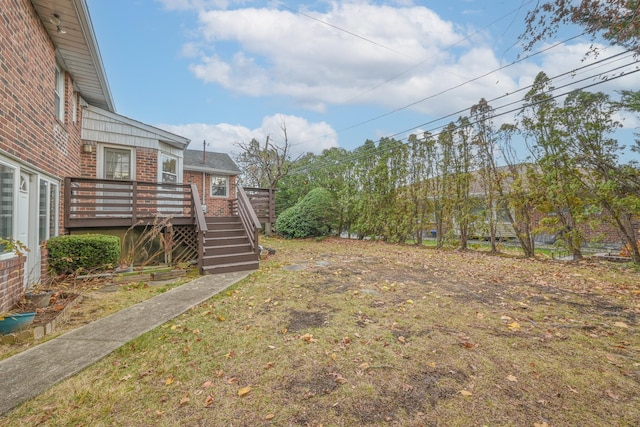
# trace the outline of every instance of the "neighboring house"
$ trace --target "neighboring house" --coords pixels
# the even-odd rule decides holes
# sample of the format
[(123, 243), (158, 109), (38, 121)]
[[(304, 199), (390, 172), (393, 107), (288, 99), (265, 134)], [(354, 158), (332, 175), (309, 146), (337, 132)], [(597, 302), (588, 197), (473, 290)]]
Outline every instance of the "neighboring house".
[[(219, 261), (212, 256), (205, 262), (209, 249), (204, 245), (209, 234), (195, 185), (183, 183), (184, 151), (190, 140), (117, 114), (115, 108), (85, 0), (0, 0), (0, 154), (0, 238), (10, 238), (24, 243), (30, 250), (23, 257), (0, 246), (0, 311), (9, 308), (29, 285), (40, 281), (46, 267), (44, 243), (55, 235), (117, 227), (124, 228), (153, 222), (160, 216), (171, 219), (172, 224), (182, 228), (178, 237), (189, 245), (203, 271), (211, 271), (216, 266), (202, 267)], [(253, 252), (252, 262), (243, 261), (242, 269), (257, 268), (257, 237), (253, 212), (251, 207), (242, 209), (249, 250)], [(222, 271), (232, 271), (228, 259)], [(230, 178), (228, 189), (230, 198), (233, 184)]]
[(241, 171), (231, 158), (225, 153), (210, 152), (202, 150), (188, 150), (184, 150), (184, 182), (196, 184), (199, 190), (200, 198), (205, 214), (213, 216), (231, 216), (234, 211), (234, 204), (237, 197), (236, 192), (237, 177)]

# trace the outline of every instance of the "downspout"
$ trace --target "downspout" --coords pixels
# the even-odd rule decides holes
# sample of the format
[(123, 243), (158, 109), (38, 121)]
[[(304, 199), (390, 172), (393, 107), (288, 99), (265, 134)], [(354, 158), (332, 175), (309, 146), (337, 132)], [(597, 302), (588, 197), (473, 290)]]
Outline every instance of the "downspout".
[(206, 185), (205, 178), (205, 172), (202, 172), (202, 203), (206, 205), (205, 194), (205, 189)]

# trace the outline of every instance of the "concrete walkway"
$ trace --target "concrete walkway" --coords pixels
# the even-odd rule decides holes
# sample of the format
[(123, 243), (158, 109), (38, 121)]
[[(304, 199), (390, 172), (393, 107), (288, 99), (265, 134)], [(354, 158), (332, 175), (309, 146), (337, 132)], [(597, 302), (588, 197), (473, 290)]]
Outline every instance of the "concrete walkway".
[(0, 382), (3, 392), (0, 396), (0, 414), (4, 413), (23, 402), (40, 394), (59, 382), (70, 377), (108, 355), (118, 348), (137, 337), (172, 319), (227, 288), (247, 276), (249, 272), (223, 274), (202, 276), (179, 287), (67, 333), (0, 362)]

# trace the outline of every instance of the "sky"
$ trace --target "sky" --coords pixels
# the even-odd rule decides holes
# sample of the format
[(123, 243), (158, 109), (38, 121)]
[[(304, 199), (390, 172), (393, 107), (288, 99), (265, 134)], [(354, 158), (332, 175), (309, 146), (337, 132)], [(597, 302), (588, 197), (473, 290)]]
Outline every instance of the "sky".
[[(600, 90), (617, 97), (617, 90), (640, 88), (640, 73), (629, 74), (638, 68), (633, 57), (624, 54), (621, 48), (604, 46), (598, 58), (584, 56), (591, 43), (579, 27), (564, 27), (554, 39), (537, 45), (532, 52), (523, 52), (518, 36), (523, 32), (525, 13), (536, 5), (535, 0), (320, 1), (182, 0), (86, 0), (117, 113), (190, 139), (189, 149), (205, 149), (234, 155), (241, 151), (237, 144), (256, 139), (264, 143), (267, 136), (278, 145), (284, 143), (284, 131), (295, 156), (338, 146), (351, 151), (369, 139), (375, 141), (384, 136), (405, 140), (410, 133), (434, 132), (462, 114), (467, 116), (469, 108), (484, 97), (498, 114), (513, 109), (540, 70), (555, 78), (553, 85), (566, 91), (602, 81), (598, 74), (609, 71), (609, 80), (588, 90)], [(639, 117), (624, 113), (617, 117), (625, 127), (616, 135), (623, 144), (631, 144), (640, 125)], [(497, 123), (511, 121), (509, 114), (496, 118)], [(623, 71), (624, 77), (611, 79)]]

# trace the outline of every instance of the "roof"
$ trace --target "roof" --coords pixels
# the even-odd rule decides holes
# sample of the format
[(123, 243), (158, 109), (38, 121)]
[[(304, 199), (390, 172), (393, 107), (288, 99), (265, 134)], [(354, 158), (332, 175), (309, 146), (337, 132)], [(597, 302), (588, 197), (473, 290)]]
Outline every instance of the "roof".
[(228, 175), (237, 175), (242, 172), (228, 154), (205, 151), (203, 156), (203, 150), (192, 150), (188, 149), (184, 151), (183, 169), (185, 170), (196, 171), (208, 173), (218, 173)]
[(83, 98), (90, 104), (115, 113), (115, 105), (110, 90), (87, 5), (85, 0), (31, 0), (31, 1), (56, 49), (56, 57), (61, 64), (72, 77), (75, 85)]

